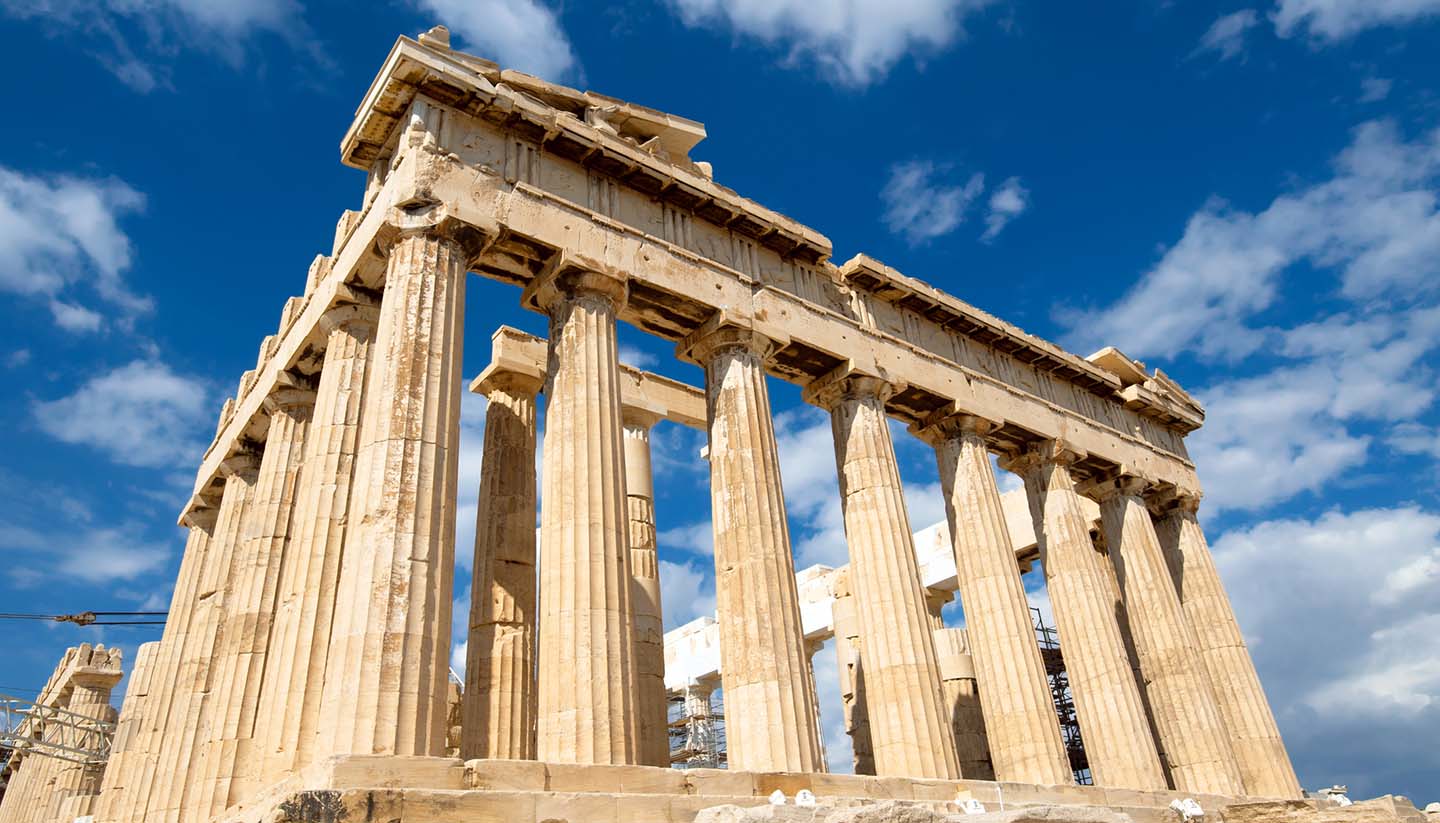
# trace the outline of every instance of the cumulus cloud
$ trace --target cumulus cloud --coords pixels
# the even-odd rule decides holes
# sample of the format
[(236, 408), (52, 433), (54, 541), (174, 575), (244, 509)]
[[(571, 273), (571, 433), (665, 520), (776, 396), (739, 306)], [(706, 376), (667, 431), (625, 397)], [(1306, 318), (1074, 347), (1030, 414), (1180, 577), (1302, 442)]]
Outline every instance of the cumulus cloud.
[(1399, 26), (1440, 15), (1440, 0), (1278, 0), (1271, 16), (1278, 34), (1283, 37), (1306, 33), (1318, 41), (1336, 41), (1345, 39), (1370, 28)]
[(319, 58), (297, 0), (43, 0), (0, 0), (0, 13), (23, 20), (35, 20), (69, 36), (81, 38), (87, 48), (116, 78), (136, 92), (145, 93), (170, 86), (169, 62), (181, 51), (191, 50), (214, 53), (235, 67), (243, 65), (247, 39), (259, 32), (275, 34), (294, 46)]
[(664, 628), (668, 631), (700, 617), (715, 615), (716, 602), (713, 583), (700, 565), (688, 562), (678, 563), (662, 560), (659, 563), (659, 579), (661, 584), (662, 616)]
[(1010, 177), (992, 192), (988, 204), (988, 211), (985, 219), (986, 229), (981, 239), (986, 242), (992, 241), (1004, 228), (1011, 221), (1026, 211), (1030, 201), (1030, 191), (1022, 186), (1018, 177)]
[(435, 16), (435, 22), (446, 25), (460, 41), (456, 45), (497, 62), (503, 66), (539, 76), (552, 81), (564, 81), (579, 71), (579, 65), (570, 41), (561, 25), (556, 11), (540, 0), (415, 0), (420, 10)]
[(1220, 16), (1203, 35), (1192, 56), (1208, 52), (1215, 52), (1222, 61), (1238, 57), (1243, 54), (1248, 33), (1260, 22), (1257, 12), (1251, 8)]
[(668, 0), (686, 26), (722, 29), (743, 37), (755, 39), (785, 54), (786, 65), (814, 65), (827, 80), (845, 87), (864, 87), (883, 79), (906, 55), (918, 60), (941, 51), (965, 35), (962, 23), (994, 0), (739, 0)]
[(48, 579), (66, 579), (97, 583), (131, 580), (150, 572), (158, 571), (168, 559), (171, 550), (162, 543), (145, 539), (145, 525), (138, 523), (125, 523), (112, 527), (93, 527), (86, 524), (70, 523), (61, 528), (37, 529), (0, 521), (0, 548), (29, 556), (24, 561), (25, 572), (19, 582), (23, 584)]
[(1297, 766), (1308, 786), (1344, 779), (1359, 796), (1373, 796), (1399, 785), (1421, 785), (1440, 769), (1440, 753), (1424, 742), (1440, 737), (1440, 514), (1412, 506), (1331, 512), (1312, 519), (1274, 519), (1226, 533), (1213, 543), (1215, 557)]
[(949, 167), (922, 160), (913, 160), (894, 165), (880, 195), (883, 208), (882, 220), (890, 231), (903, 237), (912, 245), (921, 244), (951, 232), (962, 223), (971, 205), (984, 190), (984, 174), (974, 173), (965, 182), (947, 181)]
[(1407, 142), (1392, 121), (1371, 121), (1355, 129), (1350, 145), (1335, 158), (1333, 178), (1279, 196), (1258, 214), (1235, 209), (1216, 198), (1191, 217), (1180, 240), (1117, 303), (1097, 311), (1060, 311), (1059, 320), (1072, 330), (1066, 339), (1070, 347), (1088, 351), (1110, 343), (1133, 355), (1171, 357), (1187, 351), (1235, 360), (1253, 353), (1269, 339), (1265, 328), (1253, 326), (1251, 319), (1275, 305), (1286, 270), (1303, 264), (1338, 276), (1342, 296), (1357, 300), (1433, 294), (1440, 286), (1440, 213), (1437, 209), (1437, 177), (1440, 173), (1440, 129)]
[(132, 243), (120, 226), (121, 219), (144, 208), (144, 196), (120, 179), (33, 175), (0, 166), (0, 290), (44, 301), (59, 328), (76, 333), (95, 332), (105, 323), (101, 313), (78, 303), (77, 291), (88, 290), (125, 319), (152, 309), (152, 300), (133, 291), (124, 277), (133, 261)]
[(214, 413), (208, 386), (202, 380), (177, 373), (161, 362), (139, 360), (88, 380), (66, 397), (33, 403), (33, 418), (41, 430), (63, 442), (93, 447), (118, 464), (152, 468), (168, 468), (192, 464), (202, 454)]

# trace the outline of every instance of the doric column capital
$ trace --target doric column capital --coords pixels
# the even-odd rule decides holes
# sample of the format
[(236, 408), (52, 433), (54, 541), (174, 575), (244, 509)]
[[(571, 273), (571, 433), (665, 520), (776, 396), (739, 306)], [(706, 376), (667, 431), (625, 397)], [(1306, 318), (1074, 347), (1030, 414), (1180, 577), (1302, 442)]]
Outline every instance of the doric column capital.
[(1004, 426), (1004, 421), (992, 420), (947, 406), (929, 415), (925, 420), (910, 427), (911, 433), (932, 446), (939, 447), (948, 441), (961, 439), (967, 436), (983, 437)]
[(209, 501), (197, 496), (193, 498), (181, 517), (180, 523), (189, 528), (199, 528), (207, 532), (212, 531), (218, 518), (219, 511), (218, 507)]
[(313, 409), (316, 395), (314, 390), (296, 386), (279, 388), (267, 396), (263, 402), (264, 409), (270, 414), (281, 413), (296, 415), (308, 412)]
[(622, 402), (622, 420), (625, 430), (625, 436), (630, 438), (632, 430), (644, 432), (648, 440), (648, 431), (657, 423), (666, 418), (664, 412), (653, 407)]
[(334, 305), (327, 309), (320, 319), (319, 324), (322, 331), (327, 336), (338, 330), (346, 330), (358, 338), (372, 339), (378, 325), (379, 315), (379, 305), (372, 299), (366, 303), (343, 303)]
[(1192, 518), (1196, 516), (1203, 496), (1201, 492), (1180, 490), (1172, 486), (1151, 488), (1145, 495), (1145, 503), (1155, 517), (1161, 518), (1176, 514), (1184, 514)]
[(842, 400), (874, 398), (882, 403), (902, 388), (903, 384), (893, 383), (884, 377), (866, 373), (856, 370), (853, 363), (846, 362), (828, 373), (813, 380), (803, 388), (802, 397), (807, 402), (832, 412)]
[(260, 454), (249, 451), (243, 451), (232, 454), (223, 460), (219, 466), (219, 472), (227, 479), (234, 476), (238, 476), (252, 480), (257, 476), (260, 464)]
[(1064, 440), (1055, 439), (1036, 442), (1021, 450), (1002, 455), (999, 461), (1000, 467), (1022, 477), (1046, 465), (1070, 466), (1086, 458), (1087, 453)]
[(677, 358), (705, 367), (714, 357), (724, 352), (737, 349), (754, 353), (763, 360), (776, 350), (786, 345), (789, 341), (777, 340), (757, 330), (749, 318), (742, 318), (722, 310), (713, 315), (704, 323), (677, 344)]
[(392, 207), (386, 213), (385, 224), (376, 236), (376, 247), (382, 256), (388, 256), (395, 244), (407, 238), (418, 236), (432, 237), (455, 245), (468, 263), (480, 256), (498, 232), (495, 228), (484, 229), (462, 221), (451, 215), (441, 202), (413, 202)]
[(1148, 490), (1153, 487), (1153, 482), (1144, 477), (1119, 471), (1099, 480), (1087, 484), (1083, 491), (1086, 495), (1102, 503), (1117, 497), (1128, 497), (1143, 498)]
[(587, 298), (605, 300), (613, 311), (618, 312), (623, 308), (628, 298), (628, 275), (603, 262), (567, 251), (562, 251), (524, 288), (521, 299), (524, 306), (549, 315), (559, 306), (568, 301)]
[(488, 398), (492, 393), (497, 391), (526, 396), (533, 399), (540, 391), (544, 382), (544, 375), (518, 371), (493, 364), (484, 370), (481, 374), (469, 387), (472, 392), (484, 395)]

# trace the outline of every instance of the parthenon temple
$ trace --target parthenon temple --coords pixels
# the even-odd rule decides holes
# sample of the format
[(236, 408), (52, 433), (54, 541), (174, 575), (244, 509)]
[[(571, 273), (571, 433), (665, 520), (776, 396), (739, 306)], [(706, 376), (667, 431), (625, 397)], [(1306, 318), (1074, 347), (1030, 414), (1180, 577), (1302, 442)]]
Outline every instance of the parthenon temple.
[[(342, 212), (329, 253), (316, 257), (223, 410), (179, 522), (189, 533), (162, 638), (139, 651), (102, 776), (23, 762), (0, 809), (0, 823), (203, 823), (207, 821), (690, 821), (705, 808), (809, 790), (824, 801), (1103, 806), (1159, 822), (1176, 799), (1213, 809), (1303, 795), (1196, 515), (1202, 491), (1185, 443), (1205, 412), (1176, 382), (1112, 349), (1078, 357), (863, 254), (836, 264), (828, 238), (717, 183), (710, 165), (689, 156), (706, 134), (701, 123), (603, 95), (563, 87), (452, 49), (446, 29), (396, 41), (341, 142), (341, 162), (367, 174), (359, 208)], [(662, 419), (706, 432), (717, 614), (664, 632), (649, 431)], [(786, 380), (831, 419), (848, 565), (795, 569), (768, 386)], [(494, 328), (489, 364), (478, 376), (461, 374), (468, 274), (512, 284), (520, 304), (548, 319), (547, 336)], [(916, 531), (908, 517), (892, 433), (897, 422), (934, 449), (947, 521)], [(474, 546), (455, 546), (461, 397), (467, 389), (488, 399)], [(673, 758), (671, 709), (706, 717), (723, 697), (723, 769)], [(85, 648), (61, 665), (71, 711), (100, 715), (120, 661)], [(618, 323), (674, 343), (676, 357), (704, 371), (693, 386), (619, 362)], [(1063, 655), (1065, 711), (1052, 678), (1061, 656), (1041, 648), (1021, 575), (1038, 565)], [(856, 774), (828, 773), (819, 718), (845, 716)], [(452, 606), (457, 589), (472, 588), (463, 682), (451, 682)], [(819, 706), (813, 654), (832, 642), (845, 705)], [(69, 800), (35, 801), (37, 781), (64, 782)], [(473, 580), (455, 580), (456, 552), (473, 552)], [(958, 598), (964, 628), (946, 628), (939, 609)], [(1024, 480), (1002, 496), (993, 462)]]

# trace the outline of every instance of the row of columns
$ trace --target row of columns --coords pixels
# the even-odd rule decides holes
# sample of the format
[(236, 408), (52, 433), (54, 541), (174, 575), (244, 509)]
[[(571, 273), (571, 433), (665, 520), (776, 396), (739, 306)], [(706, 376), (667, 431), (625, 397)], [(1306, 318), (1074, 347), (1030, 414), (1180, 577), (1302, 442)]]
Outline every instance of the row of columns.
[[(318, 383), (296, 376), (267, 401), (267, 440), (224, 461), (224, 492), (191, 508), (191, 535), (153, 677), (164, 700), (134, 734), (110, 818), (169, 823), (212, 816), (323, 754), (443, 754), (458, 454), (461, 332), (467, 245), (423, 214), (398, 214), (379, 305), (356, 292), (325, 316), (325, 357)], [(462, 754), (582, 763), (664, 763), (663, 681), (647, 419), (622, 409), (615, 322), (628, 294), (623, 275), (569, 266), (563, 260), (526, 288), (525, 301), (550, 317), (549, 358), (542, 375), (499, 377), (483, 388), (491, 400), (477, 537)], [(1162, 529), (1175, 543), (1163, 548), (1134, 481), (1101, 490), (1114, 564), (1095, 551), (1080, 511), (1068, 452), (1051, 443), (1012, 458), (1030, 492), (1044, 565), (1092, 767), (1103, 785), (1179, 789), (1227, 794), (1295, 794), (1287, 760), (1190, 508), (1177, 506)], [(680, 354), (705, 369), (717, 593), (730, 766), (747, 770), (818, 771), (824, 768), (809, 655), (803, 635), (764, 365), (772, 342), (745, 325), (715, 321), (681, 342)], [(920, 583), (885, 406), (887, 382), (841, 368), (806, 387), (806, 399), (831, 412), (854, 595), (856, 693), (869, 705), (870, 755), (879, 774), (953, 778), (964, 773), (926, 597)], [(1070, 776), (989, 462), (985, 436), (994, 423), (947, 413), (919, 432), (937, 448), (990, 761), (998, 780), (1063, 784)], [(548, 400), (539, 559), (534, 539), (536, 396)], [(1114, 612), (1127, 608), (1145, 689), (1136, 684)], [(1144, 700), (1153, 708), (1161, 746), (1150, 735)], [(1244, 696), (1218, 698), (1219, 683)]]
[[(1072, 779), (992, 470), (986, 435), (999, 424), (959, 412), (941, 413), (916, 432), (935, 447), (956, 553), (968, 638), (942, 637), (947, 661), (967, 648), (974, 672), (945, 674), (919, 576), (884, 404), (891, 387), (878, 377), (841, 370), (811, 382), (805, 399), (830, 411), (851, 563), (848, 584), (855, 597), (836, 601), (837, 652), (846, 675), (847, 727), (866, 729), (856, 740), (857, 764), (883, 774), (935, 777), (980, 776), (1058, 785)], [(541, 603), (537, 659), (537, 757), (584, 762), (645, 762), (647, 707), (661, 703), (643, 684), (658, 673), (644, 662), (652, 621), (645, 582), (654, 546), (648, 451), (616, 445), (628, 435), (640, 444), (648, 425), (626, 425), (619, 401), (614, 321), (624, 299), (623, 277), (575, 269), (532, 284), (528, 300), (552, 318), (547, 372), (546, 506), (541, 515)], [(1245, 709), (1269, 765), (1242, 772), (1209, 674), (1201, 669), (1199, 647), (1135, 481), (1089, 492), (1106, 500), (1106, 530), (1116, 547), (1113, 564), (1094, 547), (1069, 468), (1076, 457), (1052, 442), (1011, 457), (1007, 464), (1025, 477), (1093, 774), (1102, 785), (1229, 794), (1294, 795), (1297, 787), (1246, 655), (1210, 655), (1249, 668), (1252, 688)], [(726, 697), (728, 758), (733, 769), (815, 771), (824, 768), (808, 656), (802, 632), (763, 362), (773, 344), (745, 326), (711, 322), (680, 343), (680, 355), (705, 369), (721, 666)], [(471, 651), (473, 704), (486, 694), (523, 695), (528, 667), (505, 664), (514, 651)], [(529, 467), (537, 377), (530, 384), (527, 428), (502, 446), (487, 439), (487, 466)], [(1192, 572), (1213, 582), (1190, 581), (1197, 613), (1221, 608), (1213, 563)], [(1132, 673), (1124, 630), (1147, 620), (1158, 625), (1133, 630), (1144, 689)], [(467, 715), (467, 728), (478, 731), (503, 714), (492, 706)], [(526, 757), (525, 745), (506, 747), (491, 741), (472, 754)], [(488, 585), (483, 550), (477, 541), (477, 593)], [(490, 496), (484, 485), (481, 517), (497, 523)], [(533, 558), (533, 537), (516, 527), (515, 538)], [(1196, 554), (1198, 528), (1176, 529)], [(534, 500), (527, 497), (516, 523), (527, 522)], [(511, 706), (509, 728), (528, 721)], [(591, 570), (581, 586), (574, 569)], [(484, 639), (482, 618), (471, 637)]]

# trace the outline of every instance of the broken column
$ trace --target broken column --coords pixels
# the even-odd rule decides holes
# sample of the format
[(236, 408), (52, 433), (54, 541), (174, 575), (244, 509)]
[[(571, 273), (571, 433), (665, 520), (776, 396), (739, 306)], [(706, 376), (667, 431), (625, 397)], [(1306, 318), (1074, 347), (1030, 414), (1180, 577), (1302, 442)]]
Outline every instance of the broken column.
[(1049, 785), (1074, 782), (1030, 617), (1029, 608), (984, 437), (999, 425), (972, 415), (960, 414), (942, 417), (920, 433), (935, 447), (956, 563), (958, 587), (984, 715), (995, 779)]
[(869, 722), (860, 650), (862, 632), (855, 599), (851, 591), (848, 567), (836, 571), (832, 579), (832, 620), (845, 730), (851, 740), (853, 772), (858, 775), (875, 775), (873, 749), (870, 738)]
[(971, 780), (995, 780), (993, 757), (987, 733), (987, 719), (984, 715), (973, 657), (968, 647), (967, 629), (939, 627), (933, 631), (941, 678), (944, 703), (949, 712), (962, 775)]
[(1094, 547), (1069, 467), (1081, 456), (1054, 441), (1046, 441), (1007, 461), (1006, 467), (1024, 478), (1045, 577), (1088, 760), (1097, 786), (1150, 790), (1166, 789), (1166, 782), (1138, 687), (1133, 676), (1113, 608), (1100, 553)]
[(1301, 790), (1285, 746), (1197, 517), (1199, 496), (1183, 496), (1164, 505), (1157, 521), (1157, 533), (1186, 616), (1192, 629), (1248, 795), (1268, 797), (1300, 798)]
[(534, 759), (536, 751), (536, 694), (534, 680), (536, 600), (536, 398), (544, 379), (543, 364), (503, 362), (499, 332), (492, 361), (470, 389), (487, 397), (481, 478), (477, 506), (461, 742), (461, 758)]
[(830, 411), (850, 561), (851, 585), (855, 593), (862, 630), (861, 654), (870, 713), (870, 730), (878, 775), (952, 779), (961, 776), (949, 716), (942, 705), (938, 664), (884, 403), (891, 387), (878, 377), (850, 373), (843, 364), (837, 371), (813, 381), (805, 390), (806, 400)]
[(1103, 526), (1125, 606), (1154, 722), (1177, 790), (1240, 797), (1246, 792), (1197, 646), (1167, 568), (1152, 521), (1142, 496), (1149, 483), (1140, 478), (1122, 474), (1097, 486), (1092, 493), (1100, 500)]
[(628, 525), (616, 329), (616, 316), (628, 293), (623, 275), (567, 267), (562, 261), (525, 291), (527, 304), (547, 313), (550, 319), (546, 422), (543, 448), (538, 666), (537, 755), (540, 760), (564, 763), (628, 764), (638, 762), (638, 724)]
[(637, 694), (639, 717), (639, 764), (656, 766), (669, 766), (668, 705), (664, 677), (664, 634), (657, 550), (650, 438), (651, 427), (663, 417), (662, 410), (642, 408), (628, 403), (622, 406), (628, 516), (628, 527), (632, 581), (631, 592), (636, 648)]
[(817, 723), (813, 689), (801, 623), (776, 440), (762, 359), (772, 343), (751, 329), (712, 322), (702, 326), (681, 345), (681, 356), (703, 366), (706, 376), (709, 458), (716, 571), (716, 588), (729, 766), (746, 771), (820, 772), (825, 768)]

